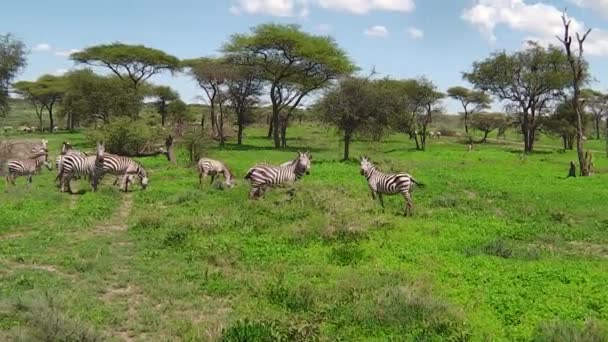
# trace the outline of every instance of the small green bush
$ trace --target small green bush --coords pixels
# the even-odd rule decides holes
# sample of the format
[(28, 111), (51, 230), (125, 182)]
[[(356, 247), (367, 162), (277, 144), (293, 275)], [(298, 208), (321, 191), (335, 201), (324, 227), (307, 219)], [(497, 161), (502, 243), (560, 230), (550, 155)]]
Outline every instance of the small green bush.
[(482, 246), (482, 252), (485, 254), (499, 257), (504, 258), (509, 258), (512, 256), (513, 252), (509, 245), (504, 240), (500, 239), (496, 239)]
[(329, 258), (333, 263), (341, 266), (352, 265), (356, 264), (363, 259), (364, 255), (364, 251), (356, 244), (352, 243), (348, 243), (337, 247), (333, 248), (330, 254)]
[(583, 327), (571, 321), (555, 320), (554, 321), (544, 322), (537, 327), (533, 341), (538, 342), (560, 342), (564, 341), (573, 342), (603, 342), (608, 340), (608, 329), (597, 321), (593, 320), (588, 320)]
[(301, 285), (302, 286), (289, 287), (285, 282), (281, 276), (276, 281), (267, 285), (267, 296), (270, 302), (276, 305), (279, 305), (293, 312), (307, 311), (314, 307), (315, 303), (314, 295), (312, 290), (309, 286)]
[(106, 152), (128, 156), (135, 155), (145, 150), (150, 146), (157, 145), (162, 139), (162, 132), (158, 127), (149, 125), (141, 120), (133, 120), (129, 118), (116, 118), (111, 123), (104, 125), (101, 129), (89, 130), (85, 132), (88, 141), (92, 143), (99, 141), (104, 141)]

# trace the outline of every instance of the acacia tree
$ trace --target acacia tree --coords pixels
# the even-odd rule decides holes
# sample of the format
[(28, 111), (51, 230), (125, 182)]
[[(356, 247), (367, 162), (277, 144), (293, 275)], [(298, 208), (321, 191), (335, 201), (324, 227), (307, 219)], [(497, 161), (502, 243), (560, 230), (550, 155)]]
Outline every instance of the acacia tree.
[(586, 108), (593, 116), (594, 129), (596, 134), (596, 139), (600, 139), (601, 124), (601, 120), (608, 114), (608, 95), (593, 89), (586, 89), (581, 91), (581, 97), (585, 100)]
[(117, 42), (110, 44), (105, 44), (89, 47), (82, 51), (71, 54), (70, 58), (76, 62), (92, 66), (108, 68), (113, 73), (122, 80), (129, 81), (136, 92), (139, 86), (151, 77), (164, 71), (175, 72), (179, 67), (179, 59), (162, 51), (141, 45), (130, 45)]
[(356, 132), (377, 131), (380, 127), (390, 111), (397, 108), (395, 101), (396, 97), (390, 98), (391, 92), (384, 92), (380, 90), (387, 89), (377, 81), (372, 81), (367, 78), (355, 77), (346, 77), (340, 81), (338, 85), (323, 96), (315, 105), (316, 111), (321, 114), (321, 119), (325, 122), (331, 124), (343, 133), (344, 148), (343, 159), (348, 161), (351, 142)]
[(576, 34), (578, 45), (578, 50), (576, 56), (572, 50), (572, 37), (569, 32), (571, 21), (567, 19), (566, 14), (562, 14), (562, 19), (564, 30), (564, 34), (563, 38), (557, 37), (563, 44), (566, 52), (568, 62), (571, 69), (572, 84), (573, 90), (572, 103), (572, 107), (576, 116), (577, 134), (577, 153), (579, 161), (579, 167), (581, 176), (590, 176), (590, 170), (584, 150), (584, 128), (583, 124), (584, 106), (584, 102), (581, 97), (581, 89), (587, 77), (586, 64), (583, 58), (583, 50), (584, 42), (591, 31), (589, 28), (584, 35), (580, 36), (578, 32)]
[(459, 101), (463, 108), (465, 131), (468, 136), (469, 133), (469, 117), (486, 109), (490, 108), (491, 100), (489, 96), (484, 91), (476, 91), (460, 86), (452, 87), (447, 90), (447, 95), (452, 98)]
[(559, 98), (558, 94), (571, 83), (569, 68), (566, 55), (560, 50), (554, 47), (544, 48), (530, 41), (527, 49), (509, 54), (505, 52), (496, 52), (486, 59), (474, 63), (472, 70), (463, 76), (478, 89), (490, 93), (502, 101), (508, 101), (508, 107), (517, 112), (517, 122), (520, 126), (524, 141), (524, 153), (532, 152), (537, 131), (541, 123), (541, 117), (551, 102)]
[(562, 102), (558, 104), (552, 114), (543, 119), (542, 128), (543, 131), (559, 137), (562, 139), (564, 150), (573, 150), (574, 142), (577, 133), (576, 122), (576, 115), (572, 107), (572, 102), (570, 98), (565, 98)]
[(254, 28), (250, 34), (234, 34), (222, 50), (234, 61), (242, 65), (257, 67), (262, 73), (262, 77), (268, 84), (272, 109), (272, 131), (275, 147), (286, 147), (286, 131), (291, 115), (305, 97), (315, 91), (325, 87), (338, 77), (350, 74), (356, 69), (345, 52), (339, 48), (331, 37), (314, 35), (301, 31), (298, 25), (263, 24)]
[(61, 103), (61, 112), (67, 119), (67, 129), (72, 129), (82, 122), (94, 122), (101, 120), (107, 124), (111, 122), (114, 117), (127, 117), (136, 118), (142, 103), (142, 97), (136, 94), (131, 90), (131, 85), (114, 75), (108, 76), (104, 76), (98, 75), (89, 69), (83, 70), (76, 70), (68, 73), (64, 76), (66, 80), (66, 88)]
[[(212, 129), (215, 137), (219, 139), (221, 145), (223, 145), (225, 140), (224, 133), (224, 120), (223, 93), (225, 86), (226, 79), (231, 72), (231, 68), (225, 59), (221, 58), (201, 57), (203, 58), (192, 59), (183, 61), (182, 64), (187, 69), (190, 76), (194, 78), (203, 90), (207, 98), (209, 106)], [(200, 125), (204, 127), (204, 114)]]
[(168, 114), (168, 107), (170, 103), (174, 101), (179, 100), (179, 96), (176, 91), (175, 91), (168, 86), (152, 86), (150, 93), (150, 95), (156, 98), (156, 100), (154, 103), (161, 118), (161, 126), (165, 126), (165, 122)]
[(504, 127), (508, 126), (509, 122), (508, 118), (505, 114), (499, 113), (475, 113), (471, 115), (470, 120), (471, 128), (481, 131), (485, 135), (479, 140), (474, 143), (485, 143), (489, 134), (493, 131)]
[(236, 114), (238, 130), (237, 135), (237, 144), (241, 146), (244, 127), (249, 121), (253, 109), (259, 101), (259, 97), (262, 93), (263, 85), (260, 75), (260, 71), (254, 67), (234, 65), (232, 70), (227, 79), (227, 94), (230, 106)]
[(13, 84), (14, 91), (23, 99), (29, 102), (34, 107), (35, 113), (38, 119), (39, 123), (39, 130), (42, 131), (43, 129), (43, 109), (44, 109), (39, 97), (37, 95), (35, 82), (25, 81), (20, 81)]
[(26, 65), (26, 47), (22, 42), (16, 39), (10, 34), (4, 35), (0, 34), (0, 117), (4, 117), (9, 109), (9, 87), (11, 82)]
[(54, 111), (55, 107), (60, 101), (66, 90), (66, 83), (65, 78), (61, 76), (43, 75), (34, 82), (22, 81), (17, 83), (15, 88), (19, 94), (28, 99), (35, 107), (36, 113), (39, 119), (40, 127), (42, 131), (42, 111), (44, 110), (48, 114), (49, 122), (49, 131), (53, 132), (54, 124)]

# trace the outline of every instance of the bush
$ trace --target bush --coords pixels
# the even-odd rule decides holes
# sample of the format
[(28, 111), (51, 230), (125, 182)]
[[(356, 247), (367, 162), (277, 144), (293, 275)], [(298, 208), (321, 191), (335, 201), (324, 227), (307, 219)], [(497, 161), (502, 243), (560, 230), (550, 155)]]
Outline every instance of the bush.
[(490, 242), (482, 246), (482, 252), (485, 254), (499, 257), (504, 258), (508, 258), (512, 256), (512, 250), (508, 244), (502, 239), (498, 239)]
[(149, 125), (140, 120), (134, 120), (127, 118), (117, 118), (109, 124), (104, 125), (101, 129), (93, 130), (89, 130), (85, 132), (88, 141), (92, 143), (102, 140), (105, 144), (106, 151), (115, 154), (129, 156), (133, 156), (143, 152), (151, 146), (158, 145), (158, 142), (162, 140), (162, 133), (159, 127)]
[(275, 324), (271, 322), (253, 322), (246, 319), (241, 321), (238, 321), (227, 329), (224, 329), (220, 341), (225, 342), (246, 342), (250, 341), (263, 342), (272, 342), (280, 340), (280, 336), (276, 330)]
[(191, 162), (195, 163), (202, 157), (207, 154), (208, 147), (212, 145), (212, 141), (205, 133), (200, 127), (196, 127), (189, 130), (184, 136), (181, 144), (185, 147), (189, 154), (189, 158)]
[(306, 286), (299, 286), (291, 288), (286, 285), (283, 278), (279, 277), (276, 281), (267, 285), (267, 297), (271, 303), (282, 306), (287, 309), (294, 312), (310, 310), (315, 304), (314, 296), (310, 287)]
[(341, 266), (351, 265), (356, 264), (363, 259), (364, 255), (364, 251), (356, 244), (352, 243), (348, 243), (334, 248), (330, 254), (330, 258), (331, 262)]
[(28, 328), (23, 330), (19, 335), (15, 336), (14, 340), (19, 341), (40, 341), (93, 342), (105, 340), (104, 336), (93, 329), (83, 322), (72, 319), (64, 314), (56, 298), (47, 293), (43, 296), (38, 296), (25, 301), (21, 300), (14, 306), (15, 311), (28, 323)]
[(147, 213), (142, 215), (137, 218), (133, 228), (148, 229), (156, 229), (161, 227), (163, 221), (163, 217), (160, 214), (151, 212), (152, 213)]
[(593, 320), (588, 320), (582, 328), (573, 322), (568, 321), (554, 320), (556, 321), (545, 322), (540, 324), (537, 329), (533, 340), (537, 342), (559, 342), (563, 341), (576, 342), (602, 342), (608, 340), (608, 328)]

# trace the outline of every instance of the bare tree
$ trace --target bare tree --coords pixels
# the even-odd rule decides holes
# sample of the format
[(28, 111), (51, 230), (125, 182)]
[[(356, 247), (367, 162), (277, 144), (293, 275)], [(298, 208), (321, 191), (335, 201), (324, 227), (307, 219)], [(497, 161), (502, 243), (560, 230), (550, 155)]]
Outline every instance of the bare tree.
[(576, 115), (577, 131), (577, 153), (579, 161), (579, 167), (581, 176), (589, 176), (590, 171), (584, 151), (584, 130), (582, 117), (583, 115), (584, 102), (581, 98), (581, 86), (584, 82), (586, 77), (586, 66), (583, 57), (583, 48), (584, 42), (592, 29), (588, 29), (585, 34), (581, 37), (577, 31), (576, 35), (578, 46), (578, 50), (575, 54), (572, 50), (572, 37), (570, 34), (570, 28), (571, 22), (564, 13), (562, 16), (562, 20), (564, 28), (564, 38), (556, 37), (561, 41), (565, 48), (566, 53), (572, 72), (572, 78), (573, 94), (572, 101), (574, 110)]

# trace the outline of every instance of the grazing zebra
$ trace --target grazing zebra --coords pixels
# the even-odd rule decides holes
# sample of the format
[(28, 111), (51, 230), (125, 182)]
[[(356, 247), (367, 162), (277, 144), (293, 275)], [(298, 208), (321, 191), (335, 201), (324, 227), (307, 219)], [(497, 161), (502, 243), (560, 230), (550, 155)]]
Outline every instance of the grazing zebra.
[(387, 174), (377, 169), (371, 161), (366, 157), (362, 157), (360, 164), (360, 173), (366, 177), (374, 201), (377, 195), (382, 206), (384, 209), (383, 194), (387, 195), (402, 194), (406, 202), (405, 206), (404, 215), (411, 214), (413, 207), (411, 196), (411, 187), (413, 183), (423, 186), (423, 184), (414, 179), (411, 175), (405, 173), (395, 174)]
[(202, 184), (202, 179), (207, 177), (209, 175), (211, 176), (211, 180), (210, 184), (212, 184), (214, 180), (216, 175), (222, 173), (224, 177), (224, 184), (229, 187), (234, 187), (234, 179), (233, 175), (227, 166), (223, 163), (219, 161), (211, 159), (205, 158), (201, 158), (198, 162), (199, 180), (199, 184)]
[[(77, 154), (66, 154), (61, 161), (62, 167), (60, 178), (60, 187), (62, 192), (66, 192), (66, 188), (67, 186), (67, 191), (72, 192), (70, 185), (71, 179), (83, 176), (89, 176), (92, 180), (96, 180), (103, 171), (105, 154), (105, 148), (103, 143), (97, 143), (96, 155), (92, 156), (89, 156)], [(96, 184), (91, 184), (93, 191), (96, 191)]]
[(105, 154), (103, 162), (103, 170), (101, 173), (95, 174), (93, 181), (94, 190), (105, 174), (111, 174), (117, 176), (114, 185), (121, 179), (124, 186), (123, 191), (127, 192), (129, 183), (131, 182), (133, 175), (137, 175), (140, 179), (141, 188), (145, 190), (147, 188), (149, 181), (146, 170), (144, 169), (142, 165), (130, 158), (111, 154)]
[(267, 187), (270, 187), (296, 181), (305, 174), (309, 174), (311, 165), (312, 156), (307, 152), (304, 153), (298, 152), (298, 156), (292, 161), (278, 166), (263, 164), (259, 164), (248, 170), (245, 179), (250, 180), (251, 189), (249, 195), (250, 199), (256, 199), (263, 195)]
[(16, 159), (8, 161), (8, 173), (6, 177), (6, 186), (10, 183), (14, 186), (16, 177), (21, 176), (28, 176), (28, 184), (32, 184), (32, 176), (38, 173), (43, 165), (47, 167), (50, 171), (52, 167), (48, 160), (48, 153), (43, 146), (33, 150), (34, 154), (30, 159), (22, 159), (20, 160)]

